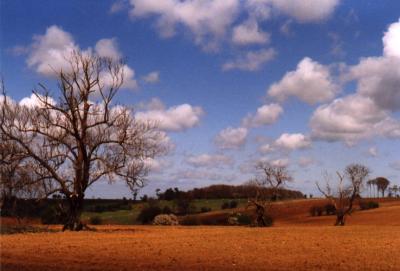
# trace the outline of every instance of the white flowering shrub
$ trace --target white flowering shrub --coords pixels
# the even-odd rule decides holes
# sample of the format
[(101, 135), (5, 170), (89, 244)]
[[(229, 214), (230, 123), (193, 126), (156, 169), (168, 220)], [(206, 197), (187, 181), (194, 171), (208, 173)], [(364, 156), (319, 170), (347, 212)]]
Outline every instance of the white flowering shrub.
[(172, 214), (160, 214), (155, 217), (153, 221), (153, 225), (179, 225), (178, 217)]

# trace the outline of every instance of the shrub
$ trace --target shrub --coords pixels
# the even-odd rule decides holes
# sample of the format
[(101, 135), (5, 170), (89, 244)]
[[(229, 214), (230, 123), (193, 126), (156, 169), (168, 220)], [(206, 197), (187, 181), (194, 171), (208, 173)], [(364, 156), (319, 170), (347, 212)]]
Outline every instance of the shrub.
[[(266, 214), (263, 217), (265, 223), (265, 227), (269, 227), (273, 225), (274, 221), (272, 217), (270, 215)], [(255, 224), (255, 222), (254, 222), (250, 225), (255, 226), (262, 226), (260, 225)]]
[(237, 216), (230, 216), (229, 218), (228, 216), (227, 223), (227, 224), (232, 226), (237, 225), (239, 225), (238, 218)]
[(157, 206), (152, 205), (150, 206), (144, 207), (139, 214), (137, 218), (137, 220), (141, 222), (142, 224), (146, 224), (151, 223), (156, 216), (162, 213), (162, 212), (161, 208)]
[(360, 209), (362, 210), (366, 210), (370, 209), (379, 208), (379, 203), (374, 201), (370, 201), (364, 202), (366, 201), (361, 201), (360, 204)]
[(179, 199), (175, 201), (175, 202), (177, 209), (177, 213), (181, 215), (185, 215), (193, 213), (195, 213), (196, 209), (196, 206), (193, 205), (191, 200), (189, 199)]
[(324, 208), (320, 206), (312, 206), (310, 209), (310, 215), (313, 216), (321, 216), (323, 214)]
[(172, 209), (168, 206), (164, 206), (162, 210), (162, 213), (165, 214), (172, 214), (173, 213)]
[(59, 214), (55, 208), (53, 207), (49, 207), (44, 210), (41, 215), (41, 221), (42, 223), (47, 225), (52, 224), (63, 224), (63, 222)]
[(211, 210), (211, 208), (209, 207), (201, 207), (200, 211), (201, 213), (210, 212)]
[(193, 226), (196, 225), (201, 225), (201, 223), (200, 219), (196, 216), (191, 215), (189, 216), (185, 216), (181, 221), (181, 225)]
[(101, 225), (102, 223), (102, 218), (98, 216), (92, 216), (94, 217), (90, 217), (89, 223), (93, 225)]
[(237, 208), (238, 204), (238, 202), (234, 200), (232, 200), (231, 202), (230, 200), (229, 207), (230, 208), (232, 209)]
[(245, 214), (238, 214), (237, 216), (237, 220), (240, 225), (250, 225), (252, 222), (252, 218), (249, 216)]
[(160, 214), (155, 217), (153, 221), (153, 225), (179, 225), (178, 219), (175, 215), (171, 214)]
[(336, 213), (336, 209), (334, 205), (332, 204), (326, 204), (324, 207), (326, 215), (335, 215)]
[(226, 209), (230, 208), (230, 206), (229, 202), (223, 202), (221, 206), (221, 209)]

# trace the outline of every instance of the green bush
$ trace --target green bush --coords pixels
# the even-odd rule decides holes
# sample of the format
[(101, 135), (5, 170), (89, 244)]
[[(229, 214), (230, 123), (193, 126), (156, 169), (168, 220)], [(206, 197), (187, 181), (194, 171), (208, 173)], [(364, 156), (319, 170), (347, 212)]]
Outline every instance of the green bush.
[(379, 203), (374, 201), (361, 201), (360, 204), (360, 208), (361, 210), (365, 210), (379, 208)]
[(324, 208), (320, 206), (312, 206), (309, 211), (311, 216), (322, 216), (324, 211)]
[(42, 212), (40, 217), (41, 219), (42, 224), (50, 225), (51, 224), (63, 224), (63, 223), (62, 219), (57, 211), (54, 207), (48, 207)]
[(235, 200), (232, 200), (231, 202), (230, 200), (229, 207), (230, 208), (232, 209), (237, 208), (238, 204), (239, 203)]
[(95, 225), (101, 225), (102, 223), (102, 218), (98, 216), (97, 216), (90, 217), (90, 221), (89, 219), (90, 224)]
[(251, 225), (252, 221), (252, 218), (249, 216), (245, 214), (238, 214), (237, 219), (237, 220), (240, 226), (241, 225)]
[(223, 202), (221, 206), (221, 209), (229, 209), (230, 207), (230, 206), (229, 202)]
[(336, 213), (336, 209), (334, 205), (332, 204), (326, 204), (324, 207), (326, 215), (335, 215)]
[(188, 216), (183, 217), (183, 218), (180, 224), (183, 225), (190, 226), (201, 225), (201, 221), (200, 220), (197, 216), (190, 215)]
[(137, 218), (137, 220), (141, 222), (143, 224), (147, 224), (151, 223), (156, 216), (162, 213), (162, 211), (160, 207), (153, 205), (145, 207), (144, 207), (139, 214)]
[(210, 212), (212, 209), (209, 207), (201, 207), (200, 211), (201, 213)]

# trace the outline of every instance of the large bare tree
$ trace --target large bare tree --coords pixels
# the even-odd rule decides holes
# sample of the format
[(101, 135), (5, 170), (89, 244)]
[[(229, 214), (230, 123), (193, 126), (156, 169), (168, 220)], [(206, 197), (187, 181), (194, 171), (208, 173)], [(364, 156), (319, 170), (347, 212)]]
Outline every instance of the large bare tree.
[[(279, 192), (282, 187), (288, 182), (292, 181), (292, 177), (289, 172), (286, 166), (280, 165), (274, 165), (268, 162), (260, 162), (256, 164), (256, 168), (259, 172), (259, 175), (248, 183), (256, 188), (256, 194), (254, 198), (248, 200), (248, 206), (254, 207), (256, 212), (256, 225), (263, 227), (268, 226), (269, 222), (265, 220), (269, 214), (268, 213), (271, 206), (271, 202), (279, 199)], [(268, 193), (267, 187), (272, 193)]]
[(148, 169), (145, 162), (164, 151), (162, 141), (164, 135), (157, 130), (156, 123), (142, 122), (135, 118), (132, 109), (112, 103), (124, 80), (124, 66), (121, 61), (86, 53), (74, 52), (66, 60), (68, 64), (65, 70), (55, 71), (58, 79), (58, 101), (51, 97), (49, 89), (43, 85), (39, 85), (41, 89), (33, 91), (34, 105), (20, 105), (9, 100), (4, 92), (0, 115), (0, 131), (2, 136), (22, 150), (24, 155), (31, 159), (31, 169), (38, 176), (47, 195), (58, 192), (65, 195), (68, 204), (66, 222), (63, 229), (80, 230), (83, 226), (80, 219), (83, 208), (86, 189), (103, 178), (113, 182), (123, 179), (131, 190), (143, 186)]
[(328, 199), (329, 199), (336, 209), (336, 217), (335, 226), (344, 226), (346, 221), (346, 217), (351, 214), (354, 208), (354, 204), (356, 200), (360, 197), (361, 190), (366, 179), (370, 173), (370, 169), (364, 165), (358, 164), (351, 164), (346, 167), (344, 173), (336, 172), (338, 179), (337, 189), (332, 188), (330, 182), (330, 178), (328, 174), (325, 175), (326, 183), (324, 188), (320, 186), (318, 182), (316, 184), (319, 191)]

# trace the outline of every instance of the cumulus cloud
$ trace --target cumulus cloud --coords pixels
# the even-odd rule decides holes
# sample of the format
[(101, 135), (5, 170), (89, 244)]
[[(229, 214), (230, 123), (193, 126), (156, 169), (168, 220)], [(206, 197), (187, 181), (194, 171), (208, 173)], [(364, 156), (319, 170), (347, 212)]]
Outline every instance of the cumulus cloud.
[(155, 71), (151, 72), (144, 76), (143, 79), (146, 83), (153, 84), (158, 83), (160, 80), (159, 72), (158, 71)]
[(272, 47), (268, 49), (263, 49), (256, 51), (249, 51), (244, 54), (238, 56), (234, 59), (227, 62), (222, 65), (222, 70), (226, 71), (235, 69), (247, 71), (254, 71), (258, 70), (266, 63), (274, 59), (277, 53)]
[(250, 114), (243, 119), (242, 121), (242, 125), (246, 127), (259, 127), (265, 125), (269, 125), (275, 123), (283, 112), (283, 108), (279, 105), (274, 103), (272, 104), (264, 105), (258, 108), (256, 113), (254, 115)]
[(338, 85), (334, 81), (330, 73), (329, 68), (318, 63), (307, 57), (306, 57), (298, 63), (296, 70), (287, 72), (281, 80), (271, 85), (267, 92), (269, 96), (273, 97), (282, 102), (290, 96), (295, 96), (306, 103), (313, 104), (329, 101), (334, 98), (339, 89)]
[[(41, 99), (46, 99), (42, 96), (38, 96), (41, 98), (39, 99), (35, 94), (31, 94), (31, 96), (22, 98), (19, 103), (20, 106), (24, 106), (30, 108), (38, 107), (42, 107), (46, 104), (44, 103), (43, 103)], [(54, 105), (56, 104), (55, 100), (50, 97), (47, 98), (47, 103)]]
[(341, 140), (351, 145), (360, 140), (379, 135), (390, 137), (396, 137), (400, 136), (400, 123), (390, 117), (387, 111), (379, 109), (371, 98), (362, 96), (357, 94), (353, 94), (345, 97), (334, 100), (332, 103), (318, 107), (311, 117), (310, 125), (312, 130), (313, 137), (329, 141), (337, 141)]
[(339, 4), (340, 0), (308, 0), (304, 1), (292, 0), (264, 0), (271, 3), (274, 8), (283, 13), (295, 19), (300, 22), (305, 22), (320, 21), (330, 16), (333, 12), (338, 4)]
[(191, 165), (197, 167), (216, 167), (229, 165), (233, 164), (233, 159), (230, 157), (225, 155), (219, 154), (202, 154), (195, 156), (191, 156), (186, 159), (186, 162)]
[(270, 161), (270, 162), (272, 166), (281, 167), (285, 167), (289, 166), (290, 160), (287, 158), (283, 158), (279, 159), (275, 159)]
[[(99, 55), (103, 57), (109, 57), (115, 60), (119, 60), (122, 55), (119, 50), (115, 39), (102, 39), (97, 42), (94, 49), (90, 48), (83, 50), (76, 44), (71, 34), (59, 27), (54, 25), (47, 28), (44, 35), (35, 35), (33, 38), (33, 43), (29, 46), (27, 62), (28, 67), (33, 69), (40, 74), (47, 76), (54, 76), (62, 70), (66, 72), (71, 71), (71, 65), (68, 60), (73, 52), (82, 52), (82, 54), (90, 54), (94, 51)], [(121, 70), (124, 78), (123, 88), (134, 89), (137, 87), (137, 83), (135, 79), (135, 71), (127, 65), (123, 65)], [(105, 76), (100, 79), (106, 84), (113, 80), (105, 75)]]
[[(218, 43), (223, 40), (227, 33), (233, 33), (232, 38), (232, 42), (239, 45), (256, 44), (266, 44), (269, 40), (269, 35), (259, 28), (259, 23), (268, 19), (272, 18), (271, 13), (281, 13), (299, 22), (318, 22), (327, 18), (333, 13), (340, 0), (310, 0), (304, 1), (288, 0), (184, 0), (130, 0), (131, 9), (130, 14), (131, 18), (144, 18), (151, 17), (155, 18), (155, 25), (159, 33), (163, 37), (169, 37), (174, 36), (180, 27), (186, 32), (190, 32), (194, 38), (195, 43), (201, 46), (205, 49), (214, 49), (218, 48)], [(121, 10), (123, 6), (121, 2), (117, 2), (112, 7), (111, 12), (117, 12)]]
[(152, 100), (151, 107), (152, 109), (147, 110), (136, 113), (136, 118), (140, 120), (147, 121), (154, 121), (158, 123), (160, 129), (167, 131), (175, 131), (173, 132), (183, 131), (198, 125), (202, 116), (204, 112), (202, 108), (197, 106), (193, 106), (189, 104), (184, 104), (171, 107), (167, 108), (158, 100)]
[(248, 135), (248, 131), (245, 127), (240, 127), (236, 128), (228, 127), (220, 132), (215, 138), (215, 142), (217, 146), (223, 149), (234, 149), (238, 148), (242, 146), (246, 143), (247, 135)]
[(132, 7), (130, 13), (131, 17), (136, 18), (147, 17), (152, 15), (157, 17), (156, 25), (162, 37), (170, 37), (175, 35), (176, 27), (180, 25), (190, 30), (193, 35), (196, 43), (201, 45), (206, 48), (215, 46), (214, 42), (222, 38), (226, 33), (228, 28), (234, 21), (239, 10), (240, 3), (239, 0), (192, 0), (188, 1), (172, 0), (166, 0), (162, 1), (156, 0), (130, 0)]
[(259, 26), (257, 21), (255, 20), (248, 20), (241, 24), (234, 27), (233, 29), (232, 38), (232, 42), (235, 44), (240, 45), (261, 44), (265, 44), (269, 42), (270, 38), (270, 34), (261, 30)]
[(315, 138), (331, 141), (341, 140), (349, 144), (353, 144), (360, 140), (377, 136), (383, 136), (391, 138), (400, 138), (400, 121), (392, 116), (391, 113), (400, 110), (400, 68), (400, 58), (397, 54), (397, 42), (400, 37), (400, 21), (390, 25), (383, 38), (383, 55), (379, 57), (374, 57), (362, 58), (358, 64), (348, 67), (343, 77), (350, 81), (356, 80), (356, 93), (337, 99), (330, 103), (318, 107), (312, 116), (310, 123), (312, 134)]
[(306, 136), (300, 133), (291, 134), (285, 133), (284, 132), (275, 142), (275, 146), (279, 148), (283, 148), (287, 150), (291, 150), (291, 151), (299, 149), (303, 149), (311, 147), (311, 139)]
[(383, 40), (384, 48), (384, 54), (385, 56), (394, 57), (399, 57), (400, 59), (400, 18), (399, 21), (390, 25), (382, 40)]

